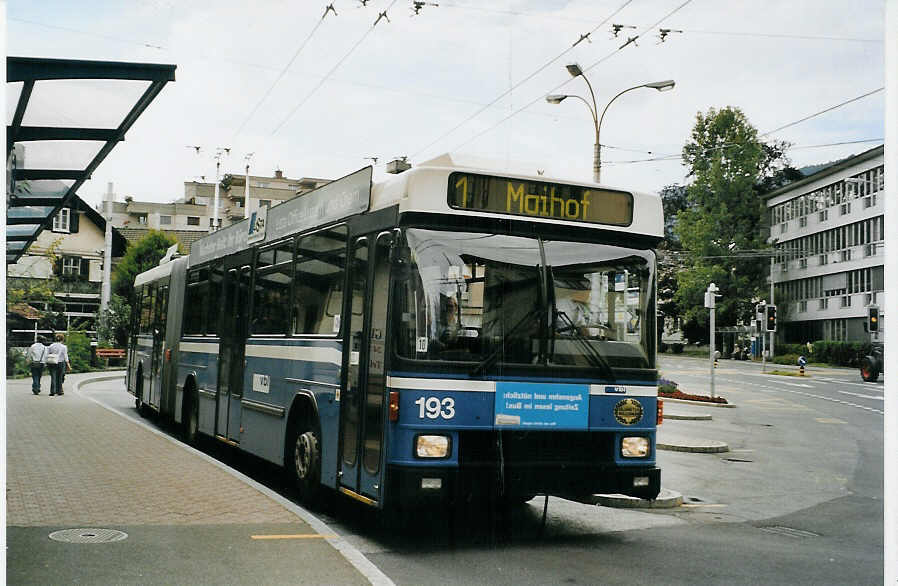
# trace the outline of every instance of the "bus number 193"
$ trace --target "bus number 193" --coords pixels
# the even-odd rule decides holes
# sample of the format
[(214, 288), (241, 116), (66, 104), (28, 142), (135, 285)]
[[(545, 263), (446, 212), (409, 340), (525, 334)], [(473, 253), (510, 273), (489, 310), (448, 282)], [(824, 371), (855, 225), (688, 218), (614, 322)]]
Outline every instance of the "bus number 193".
[(437, 397), (422, 397), (415, 401), (419, 408), (419, 419), (423, 418), (436, 419), (440, 417), (444, 419), (452, 419), (455, 415), (455, 402), (453, 398), (448, 397), (441, 400)]

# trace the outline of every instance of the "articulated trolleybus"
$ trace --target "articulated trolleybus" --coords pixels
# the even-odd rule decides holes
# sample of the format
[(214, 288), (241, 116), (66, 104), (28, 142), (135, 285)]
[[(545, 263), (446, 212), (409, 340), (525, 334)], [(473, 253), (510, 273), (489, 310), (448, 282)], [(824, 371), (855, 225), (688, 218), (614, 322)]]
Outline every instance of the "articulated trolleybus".
[(188, 441), (204, 434), (286, 468), (304, 499), (327, 487), (374, 507), (394, 509), (486, 497), (507, 503), (522, 502), (542, 493), (574, 498), (595, 493), (621, 493), (652, 500), (660, 490), (660, 470), (655, 466), (656, 424), (659, 418), (656, 364), (656, 247), (664, 231), (659, 197), (540, 177), (493, 173), (457, 164), (447, 155), (374, 185), (370, 166), (194, 242), (190, 255), (165, 262), (138, 276), (127, 385), (142, 411), (152, 410), (181, 424)]

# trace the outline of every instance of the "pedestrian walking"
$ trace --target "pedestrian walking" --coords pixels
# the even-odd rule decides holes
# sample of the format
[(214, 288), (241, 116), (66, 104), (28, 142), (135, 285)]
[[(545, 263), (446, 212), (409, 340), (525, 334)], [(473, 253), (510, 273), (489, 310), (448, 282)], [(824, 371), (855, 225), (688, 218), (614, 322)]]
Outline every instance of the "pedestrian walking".
[(41, 392), (41, 387), (40, 383), (48, 352), (47, 348), (44, 344), (44, 340), (42, 337), (29, 347), (27, 353), (27, 357), (29, 361), (32, 377), (32, 392), (36, 395)]
[(67, 348), (64, 342), (64, 335), (58, 332), (55, 337), (56, 341), (49, 346), (46, 361), (51, 377), (51, 383), (50, 396), (61, 396), (64, 394), (63, 389), (63, 384), (66, 372), (71, 369), (70, 365)]

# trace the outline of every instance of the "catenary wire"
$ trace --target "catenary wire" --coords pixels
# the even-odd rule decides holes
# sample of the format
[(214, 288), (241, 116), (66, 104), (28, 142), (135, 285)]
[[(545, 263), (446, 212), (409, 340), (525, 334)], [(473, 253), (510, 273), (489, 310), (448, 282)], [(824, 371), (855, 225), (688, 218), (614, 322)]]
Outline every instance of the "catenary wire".
[[(476, 134), (464, 142), (456, 146), (454, 150), (456, 150), (498, 127), (510, 119), (544, 98), (543, 94), (534, 99), (491, 126)], [(687, 0), (669, 12), (659, 20), (636, 35), (632, 40), (638, 39), (647, 32), (689, 4), (693, 0)], [(624, 45), (616, 49), (582, 70), (584, 74), (593, 69), (619, 52), (631, 43), (629, 42)], [(570, 78), (546, 93), (549, 94), (558, 90), (570, 82), (574, 78)]]
[[(511, 87), (472, 114), (465, 118), (455, 126), (435, 139), (431, 142), (411, 155), (412, 159), (413, 158), (453, 133), (461, 127), (469, 122), (493, 105), (509, 94), (515, 89), (534, 77), (574, 49), (575, 45), (571, 45), (562, 52), (548, 61)], [(592, 34), (632, 2), (634, 0), (627, 0), (607, 17), (588, 34)]]
[[(355, 43), (350, 49), (303, 99), (294, 106), (286, 117), (272, 130), (271, 135), (277, 134), (282, 127), (290, 120), (297, 110), (301, 107), (328, 81), (331, 76), (355, 51), (373, 31), (380, 20), (380, 16)], [(398, 0), (393, 0), (387, 8), (380, 14), (386, 14), (395, 5)]]
[(234, 133), (235, 138), (239, 134), (258, 110), (262, 104), (268, 97), (292, 65), (322, 24), (330, 11), (325, 10), (324, 14), (319, 18), (316, 24), (308, 35), (299, 46), (287, 64), (283, 67), (274, 81), (258, 101)]

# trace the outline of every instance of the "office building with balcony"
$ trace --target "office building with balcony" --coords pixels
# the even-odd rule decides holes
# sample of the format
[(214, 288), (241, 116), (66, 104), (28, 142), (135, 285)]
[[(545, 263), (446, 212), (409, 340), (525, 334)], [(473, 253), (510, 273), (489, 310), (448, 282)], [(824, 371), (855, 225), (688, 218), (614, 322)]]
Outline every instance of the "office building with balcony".
[(849, 341), (871, 341), (871, 334), (867, 332), (867, 312), (871, 305), (879, 306), (882, 315), (881, 328), (885, 328), (884, 257), (884, 149), (880, 146), (824, 168), (765, 195), (770, 225), (770, 242), (778, 252), (771, 262), (771, 279), (774, 284), (779, 324), (776, 339), (790, 344), (820, 340)]

